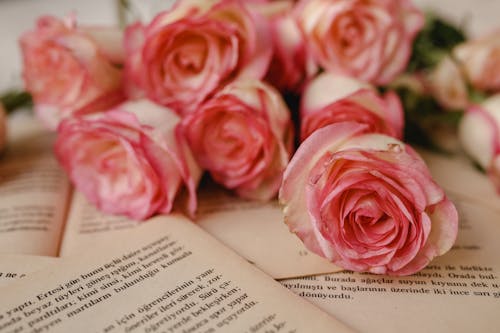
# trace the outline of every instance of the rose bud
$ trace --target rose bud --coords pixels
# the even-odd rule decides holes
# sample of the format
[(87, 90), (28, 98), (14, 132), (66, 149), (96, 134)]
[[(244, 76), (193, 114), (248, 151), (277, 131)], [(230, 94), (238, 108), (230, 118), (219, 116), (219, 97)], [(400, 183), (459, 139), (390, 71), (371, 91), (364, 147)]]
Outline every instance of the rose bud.
[(54, 17), (45, 16), (38, 19), (35, 29), (24, 33), (20, 39), (20, 44), (23, 56), (23, 74), (26, 90), (32, 94), (34, 101), (36, 114), (49, 129), (55, 130), (61, 120), (74, 114), (81, 114), (102, 111), (124, 101), (124, 95), (122, 89), (122, 74), (114, 62), (123, 57), (121, 47), (122, 35), (117, 29), (107, 28), (78, 28), (73, 17), (64, 21)]
[(468, 91), (466, 79), (458, 63), (449, 56), (443, 58), (428, 76), (429, 85), (429, 90), (434, 97), (445, 110), (463, 110), (468, 106), (469, 102)]
[(357, 271), (400, 276), (414, 273), (422, 269), (435, 257), (443, 254), (451, 248), (457, 235), (458, 223), (457, 211), (443, 191), (432, 179), (429, 171), (423, 161), (412, 148), (392, 137), (380, 134), (365, 134), (367, 125), (349, 122), (330, 125), (315, 132), (300, 146), (286, 169), (279, 197), (284, 208), (285, 222), (289, 227), (304, 243), (308, 249), (346, 269)]
[(261, 16), (247, 9), (241, 0), (223, 0), (218, 2), (210, 1), (180, 1), (170, 10), (158, 14), (152, 22), (145, 26), (138, 23), (129, 27), (126, 32), (125, 42), (128, 59), (126, 65), (126, 75), (135, 86), (129, 87), (129, 93), (133, 96), (137, 95), (137, 91), (142, 89), (149, 98), (162, 105), (172, 108), (181, 115), (194, 111), (200, 104), (230, 81), (239, 76), (263, 77), (267, 71), (272, 56), (267, 21)]
[(495, 92), (500, 92), (500, 30), (481, 38), (463, 43), (456, 47), (453, 51), (454, 56), (461, 64), (469, 80), (474, 87), (480, 90)]
[(367, 0), (300, 0), (296, 8), (298, 20), (315, 59), (326, 70), (355, 77), (364, 81), (379, 85), (387, 84), (406, 68), (411, 54), (413, 40), (424, 24), (424, 18), (421, 12), (407, 0), (389, 0), (385, 1)]
[(230, 189), (235, 190), (238, 195), (245, 198), (261, 200), (267, 200), (272, 198), (277, 194), (282, 178), (282, 173), (288, 162), (291, 154), (293, 141), (293, 132), (289, 111), (278, 92), (267, 84), (254, 80), (243, 80), (234, 82), (182, 120), (184, 132), (195, 156), (201, 166), (209, 171), (215, 181)]
[(500, 194), (500, 112), (500, 93), (489, 98), (480, 105), (472, 105), (466, 112), (459, 125), (458, 135), (462, 146), (466, 153), (487, 172), (499, 194)]
[(194, 161), (186, 143), (177, 131), (179, 119), (174, 112), (147, 101), (143, 100), (123, 104), (107, 112), (70, 118), (61, 122), (55, 147), (56, 155), (77, 189), (85, 194), (88, 200), (107, 213), (125, 215), (133, 219), (142, 220), (156, 213), (169, 213), (172, 209), (173, 203), (182, 186), (186, 186), (190, 196), (189, 211), (193, 215), (196, 208), (196, 187), (202, 172)]
[(253, 4), (253, 7), (270, 20), (270, 31), (272, 39), (273, 51), (273, 56), (268, 72), (265, 77), (266, 81), (270, 83), (281, 91), (290, 92), (301, 92), (304, 83), (316, 73), (318, 69), (313, 60), (308, 49), (303, 35), (293, 14), (294, 1), (284, 1), (264, 2), (260, 4)]
[(370, 85), (345, 76), (328, 73), (322, 73), (306, 86), (302, 98), (300, 111), (301, 121), (301, 137), (302, 141), (318, 129), (334, 123), (346, 121), (354, 121), (368, 125), (368, 131), (386, 134), (401, 139), (403, 134), (404, 118), (402, 106), (398, 96), (393, 91), (386, 93), (384, 97), (379, 96), (376, 90)]

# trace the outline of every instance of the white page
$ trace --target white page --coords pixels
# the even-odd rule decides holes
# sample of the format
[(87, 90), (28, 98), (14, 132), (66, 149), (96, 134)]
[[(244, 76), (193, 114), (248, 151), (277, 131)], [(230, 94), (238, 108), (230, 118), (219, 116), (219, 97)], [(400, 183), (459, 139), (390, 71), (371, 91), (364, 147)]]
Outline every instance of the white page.
[(0, 253), (8, 253), (56, 256), (58, 252), (60, 239), (64, 221), (70, 189), (69, 183), (62, 170), (58, 165), (52, 153), (52, 144), (54, 137), (42, 129), (41, 125), (29, 115), (21, 113), (9, 119), (9, 133), (7, 150), (0, 160)]
[[(308, 251), (296, 236), (290, 232), (284, 223), (281, 211), (276, 203), (264, 203), (247, 201), (230, 196), (227, 192), (207, 184), (199, 190), (199, 211), (195, 222), (205, 230), (274, 278), (285, 278), (340, 271), (340, 269), (324, 259)], [(66, 256), (79, 253), (95, 242), (108, 242), (116, 237), (126, 229), (138, 226), (142, 222), (136, 222), (120, 216), (112, 216), (101, 213), (88, 203), (80, 193), (75, 193), (72, 201), (60, 254)]]
[(450, 156), (442, 155), (421, 149), (417, 150), (426, 162), (433, 175), (439, 182), (441, 186), (449, 192), (456, 194), (468, 199), (469, 201), (488, 206), (490, 208), (500, 212), (500, 196), (496, 191), (490, 179), (483, 173), (474, 167), (471, 161), (462, 156)]
[(13, 282), (18, 281), (16, 280), (30, 275), (36, 271), (50, 267), (55, 267), (59, 259), (57, 258), (40, 256), (18, 255), (0, 255), (0, 287), (3, 287)]
[(196, 222), (205, 230), (220, 241), (240, 254), (271, 276), (277, 279), (341, 271), (341, 269), (319, 256), (307, 250), (303, 244), (296, 235), (290, 232), (284, 221), (282, 211), (277, 201), (265, 203), (240, 199), (220, 188), (206, 183), (199, 191), (199, 210)]
[(41, 271), (3, 289), (0, 307), (0, 330), (12, 331), (91, 332), (237, 332), (346, 332), (351, 331), (339, 322), (300, 298), (294, 295), (183, 217), (173, 215), (158, 217), (140, 227), (124, 233), (111, 243), (93, 247), (92, 251), (74, 258), (63, 259), (56, 269)]

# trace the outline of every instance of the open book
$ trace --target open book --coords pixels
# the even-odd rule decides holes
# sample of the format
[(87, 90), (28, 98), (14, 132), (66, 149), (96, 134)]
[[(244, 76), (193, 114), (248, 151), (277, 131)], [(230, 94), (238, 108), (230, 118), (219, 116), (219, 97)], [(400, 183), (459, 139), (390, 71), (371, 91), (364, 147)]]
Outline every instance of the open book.
[[(10, 119), (10, 134), (9, 149), (0, 160), (0, 253), (35, 255), (39, 256), (62, 257), (79, 253), (99, 243), (106, 243), (120, 235), (125, 229), (134, 228), (142, 223), (118, 216), (111, 216), (100, 213), (80, 194), (73, 191), (66, 177), (57, 164), (52, 152), (52, 144), (54, 137), (45, 131), (31, 115), (21, 113)], [(200, 190), (198, 215), (195, 222), (204, 229), (274, 278), (285, 278), (338, 271), (340, 269), (305, 249), (300, 240), (290, 233), (282, 220), (281, 210), (275, 202), (263, 203), (240, 200), (219, 188), (205, 186)], [(0, 274), (2, 271), (2, 260), (0, 256)]]
[(78, 257), (62, 259), (55, 269), (42, 270), (3, 289), (0, 305), (0, 331), (19, 332), (179, 332), (226, 332), (269, 333), (316, 332), (321, 333), (350, 332), (350, 329), (294, 294), (244, 260), (184, 217), (177, 215), (157, 217), (135, 229), (123, 232), (115, 242), (98, 246)]

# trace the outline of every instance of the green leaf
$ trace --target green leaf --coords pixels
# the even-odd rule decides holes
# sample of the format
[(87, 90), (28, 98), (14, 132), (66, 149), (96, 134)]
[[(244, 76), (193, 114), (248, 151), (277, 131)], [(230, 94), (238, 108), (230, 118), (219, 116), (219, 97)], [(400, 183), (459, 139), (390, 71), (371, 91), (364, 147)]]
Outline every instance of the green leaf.
[(445, 55), (450, 54), (453, 48), (466, 40), (466, 36), (463, 30), (457, 27), (443, 19), (438, 17), (431, 13), (426, 14), (426, 23), (423, 29), (417, 36), (413, 44), (413, 49), (408, 68), (408, 72), (412, 72), (432, 68), (439, 63), (439, 62)]
[(433, 141), (429, 134), (430, 129), (442, 126), (446, 126), (447, 128), (456, 129), (464, 114), (463, 110), (444, 110), (432, 96), (419, 94), (407, 88), (398, 88), (396, 91), (400, 98), (403, 105), (405, 116), (405, 127), (404, 140), (409, 143), (419, 145), (437, 151), (443, 151), (439, 145)]
[(33, 104), (31, 95), (25, 91), (18, 91), (12, 90), (0, 96), (0, 101), (3, 105), (8, 114), (13, 111), (19, 108), (32, 106)]

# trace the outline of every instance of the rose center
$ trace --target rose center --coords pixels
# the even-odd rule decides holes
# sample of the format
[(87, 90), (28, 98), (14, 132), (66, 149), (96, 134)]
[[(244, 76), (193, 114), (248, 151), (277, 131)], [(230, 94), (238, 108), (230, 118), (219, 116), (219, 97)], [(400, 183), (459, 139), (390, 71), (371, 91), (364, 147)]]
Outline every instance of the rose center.
[(202, 37), (198, 36), (189, 36), (184, 42), (177, 50), (174, 57), (175, 65), (187, 72), (194, 74), (199, 73), (203, 68), (206, 60), (207, 54), (207, 48), (206, 41)]

